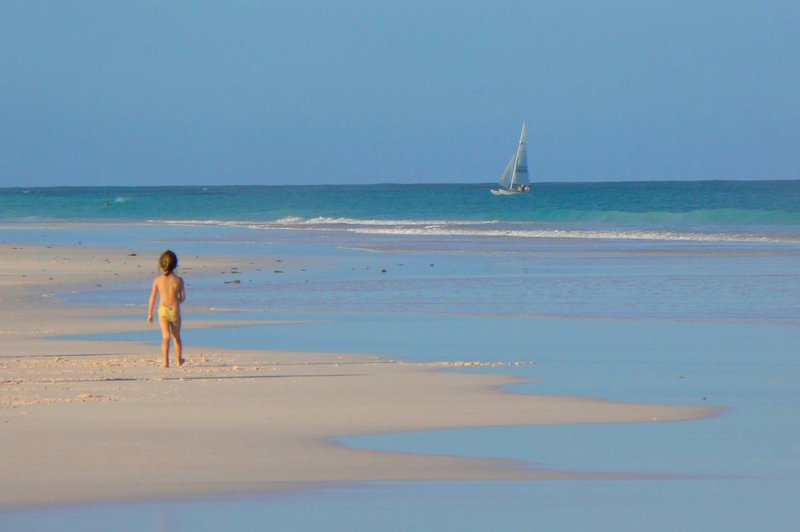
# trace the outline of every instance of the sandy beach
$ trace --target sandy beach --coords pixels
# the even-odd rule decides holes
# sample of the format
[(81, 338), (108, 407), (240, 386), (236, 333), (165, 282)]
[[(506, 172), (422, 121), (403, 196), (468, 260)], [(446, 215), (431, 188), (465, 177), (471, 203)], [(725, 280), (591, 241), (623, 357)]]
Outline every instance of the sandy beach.
[[(145, 324), (145, 304), (155, 267), (155, 255), (143, 250), (1, 244), (0, 275), (2, 349), (0, 353), (0, 452), (5, 458), (0, 466), (0, 506), (11, 508), (78, 502), (121, 501), (269, 490), (366, 480), (551, 479), (642, 478), (628, 473), (549, 470), (509, 460), (395, 453), (349, 449), (334, 442), (340, 436), (465, 427), (549, 424), (662, 422), (712, 417), (719, 411), (713, 407), (622, 403), (594, 398), (522, 395), (503, 390), (515, 377), (441, 370), (480, 362), (417, 363), (343, 353), (280, 352), (267, 345), (260, 351), (186, 346), (187, 364), (181, 368), (160, 368), (157, 327)], [(100, 290), (115, 283), (142, 283), (142, 297), (126, 310), (67, 305), (60, 299), (70, 292)], [(189, 278), (212, 277), (232, 268), (241, 271), (274, 262), (269, 256), (247, 260), (216, 256), (183, 256), (179, 270)], [(153, 342), (143, 343), (60, 339), (65, 336), (151, 329)], [(247, 323), (201, 318), (205, 309), (192, 307), (191, 284), (185, 310), (197, 317), (185, 321), (188, 329)]]

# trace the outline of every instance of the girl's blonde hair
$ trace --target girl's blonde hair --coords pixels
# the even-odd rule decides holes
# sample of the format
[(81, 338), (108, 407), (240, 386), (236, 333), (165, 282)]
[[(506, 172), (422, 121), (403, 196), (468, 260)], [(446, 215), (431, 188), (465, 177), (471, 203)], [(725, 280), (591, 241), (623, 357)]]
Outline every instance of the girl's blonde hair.
[(159, 260), (159, 265), (164, 275), (168, 275), (172, 273), (178, 265), (178, 260), (176, 254), (170, 250), (166, 250), (160, 255)]

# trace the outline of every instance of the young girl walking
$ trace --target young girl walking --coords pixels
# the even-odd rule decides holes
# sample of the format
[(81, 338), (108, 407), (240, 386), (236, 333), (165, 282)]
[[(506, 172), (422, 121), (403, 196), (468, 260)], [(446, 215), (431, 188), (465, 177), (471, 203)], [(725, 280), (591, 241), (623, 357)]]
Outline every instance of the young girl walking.
[(162, 273), (154, 279), (149, 304), (147, 322), (152, 324), (154, 306), (157, 295), (159, 299), (158, 316), (162, 334), (163, 367), (169, 367), (169, 350), (170, 336), (174, 339), (178, 367), (183, 364), (181, 336), (180, 335), (181, 323), (180, 306), (186, 299), (184, 284), (182, 278), (174, 273), (178, 263), (177, 255), (168, 249), (159, 256), (159, 267)]

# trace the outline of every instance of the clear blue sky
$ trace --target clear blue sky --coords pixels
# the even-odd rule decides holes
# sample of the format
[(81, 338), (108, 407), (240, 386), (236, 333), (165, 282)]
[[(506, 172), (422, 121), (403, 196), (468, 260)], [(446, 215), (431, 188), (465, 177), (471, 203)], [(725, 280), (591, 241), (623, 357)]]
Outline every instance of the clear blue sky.
[(529, 122), (529, 163), (534, 181), (580, 181), (690, 179), (800, 179), (800, 2), (795, 0), (461, 1), (413, 0), (164, 1), (75, 1), (0, 0), (0, 186), (200, 184), (495, 182), (513, 151), (523, 119)]

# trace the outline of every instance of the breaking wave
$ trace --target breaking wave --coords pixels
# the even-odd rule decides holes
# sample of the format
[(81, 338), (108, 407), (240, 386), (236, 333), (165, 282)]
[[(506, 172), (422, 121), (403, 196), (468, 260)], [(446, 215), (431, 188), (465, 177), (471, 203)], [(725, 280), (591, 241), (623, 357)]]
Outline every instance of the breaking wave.
[(241, 227), (257, 230), (285, 230), (341, 232), (363, 234), (432, 237), (471, 237), (537, 239), (577, 239), (724, 242), (781, 243), (800, 243), (800, 233), (794, 231), (774, 232), (757, 232), (750, 230), (713, 230), (697, 229), (696, 225), (683, 228), (639, 227), (589, 228), (568, 224), (525, 222), (507, 222), (495, 220), (474, 221), (470, 220), (397, 220), (363, 219), (340, 217), (320, 217), (306, 218), (295, 216), (288, 216), (273, 221), (197, 220), (152, 220), (150, 222), (179, 225), (203, 225)]

